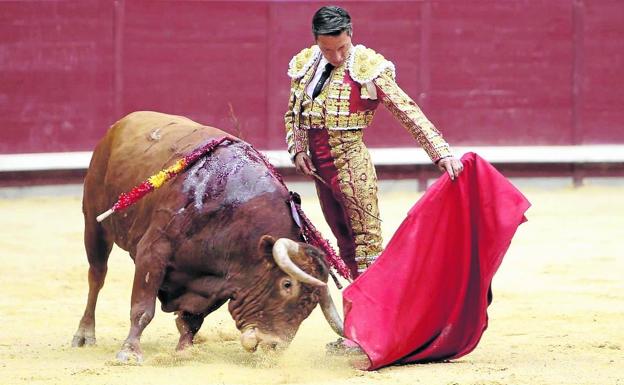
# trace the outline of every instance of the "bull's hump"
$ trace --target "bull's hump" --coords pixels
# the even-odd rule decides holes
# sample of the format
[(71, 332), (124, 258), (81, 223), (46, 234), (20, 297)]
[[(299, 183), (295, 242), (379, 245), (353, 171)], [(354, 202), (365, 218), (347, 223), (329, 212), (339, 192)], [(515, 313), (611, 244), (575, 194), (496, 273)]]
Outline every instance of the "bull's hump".
[(286, 190), (279, 181), (275, 178), (256, 152), (249, 145), (242, 143), (236, 143), (226, 146), (220, 147), (210, 154), (199, 159), (186, 174), (183, 186), (183, 191), (188, 194), (197, 209), (201, 209), (206, 201), (216, 201), (224, 205), (233, 205), (242, 204), (261, 195), (274, 193), (280, 190)]

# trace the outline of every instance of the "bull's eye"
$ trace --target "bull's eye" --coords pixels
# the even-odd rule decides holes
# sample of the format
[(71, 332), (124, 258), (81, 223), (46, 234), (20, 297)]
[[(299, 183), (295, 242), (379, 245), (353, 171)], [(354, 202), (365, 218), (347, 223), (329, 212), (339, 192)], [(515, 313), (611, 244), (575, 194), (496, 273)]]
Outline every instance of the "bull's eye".
[(297, 282), (292, 280), (287, 277), (285, 277), (280, 280), (279, 285), (280, 294), (286, 298), (291, 298), (298, 295), (299, 291), (299, 286), (298, 288)]

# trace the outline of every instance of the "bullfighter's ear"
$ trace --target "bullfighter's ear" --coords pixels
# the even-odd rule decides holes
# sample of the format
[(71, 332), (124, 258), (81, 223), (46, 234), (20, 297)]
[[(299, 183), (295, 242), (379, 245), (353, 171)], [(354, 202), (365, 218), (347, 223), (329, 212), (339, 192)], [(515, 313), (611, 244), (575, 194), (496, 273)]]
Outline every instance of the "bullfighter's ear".
[(272, 256), (272, 251), (274, 243), (275, 245), (276, 240), (275, 238), (269, 235), (263, 235), (259, 241), (258, 246), (258, 251), (259, 255), (263, 256), (267, 255)]

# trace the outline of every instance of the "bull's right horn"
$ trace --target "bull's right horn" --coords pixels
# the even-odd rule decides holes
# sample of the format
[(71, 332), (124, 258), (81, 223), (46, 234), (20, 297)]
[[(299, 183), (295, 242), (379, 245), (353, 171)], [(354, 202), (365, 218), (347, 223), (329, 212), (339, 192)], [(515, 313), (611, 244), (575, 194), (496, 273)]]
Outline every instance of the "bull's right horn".
[(322, 288), (321, 294), (320, 305), (324, 315), (333, 330), (340, 336), (345, 338), (344, 331), (344, 324), (337, 310), (329, 292), (329, 287)]
[(326, 287), (326, 283), (323, 282), (303, 271), (292, 261), (290, 255), (298, 254), (299, 246), (296, 242), (286, 238), (280, 238), (275, 243), (272, 249), (272, 254), (277, 265), (287, 274), (293, 279), (312, 285), (322, 287)]

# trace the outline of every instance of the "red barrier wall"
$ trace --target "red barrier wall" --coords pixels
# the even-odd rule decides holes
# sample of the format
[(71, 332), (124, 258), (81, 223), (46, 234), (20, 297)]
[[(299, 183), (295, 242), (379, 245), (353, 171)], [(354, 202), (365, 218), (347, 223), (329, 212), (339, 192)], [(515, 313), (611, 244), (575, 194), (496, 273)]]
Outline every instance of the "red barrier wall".
[[(90, 150), (112, 122), (131, 111), (148, 109), (184, 115), (234, 133), (264, 149), (284, 149), (282, 120), (288, 92), (287, 64), (293, 54), (312, 43), (309, 19), (322, 2), (270, 1), (216, 1), (79, 0), (73, 1), (0, 1), (0, 153), (45, 152)], [(453, 145), (500, 145), (624, 143), (624, 0), (590, 0), (424, 1), (335, 2), (348, 8), (354, 20), (354, 41), (378, 50), (396, 64), (399, 84), (415, 99)], [(381, 106), (366, 139), (371, 147), (412, 146), (417, 145)]]

